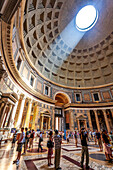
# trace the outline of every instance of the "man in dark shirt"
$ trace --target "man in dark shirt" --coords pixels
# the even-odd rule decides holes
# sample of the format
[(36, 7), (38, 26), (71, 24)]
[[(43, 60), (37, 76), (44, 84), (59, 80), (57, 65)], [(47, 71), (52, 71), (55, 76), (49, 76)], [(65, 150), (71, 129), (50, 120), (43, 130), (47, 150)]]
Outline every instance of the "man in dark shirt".
[(81, 156), (81, 168), (83, 168), (84, 158), (84, 153), (86, 156), (86, 169), (89, 169), (89, 165), (88, 167), (89, 163), (89, 155), (87, 143), (87, 133), (85, 133), (85, 129), (83, 128), (82, 127), (80, 134), (81, 143), (82, 147)]
[(97, 139), (100, 150), (101, 152), (102, 150), (102, 144), (100, 131), (99, 133), (97, 129), (96, 131), (96, 139)]

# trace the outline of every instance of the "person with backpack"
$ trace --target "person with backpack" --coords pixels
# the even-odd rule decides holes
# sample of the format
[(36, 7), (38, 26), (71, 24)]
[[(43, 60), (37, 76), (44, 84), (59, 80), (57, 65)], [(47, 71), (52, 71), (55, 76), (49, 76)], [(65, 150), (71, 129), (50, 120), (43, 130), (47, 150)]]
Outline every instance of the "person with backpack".
[(51, 162), (51, 157), (53, 153), (53, 149), (54, 145), (53, 140), (53, 132), (51, 130), (49, 134), (49, 139), (47, 143), (48, 151), (48, 166), (52, 165)]

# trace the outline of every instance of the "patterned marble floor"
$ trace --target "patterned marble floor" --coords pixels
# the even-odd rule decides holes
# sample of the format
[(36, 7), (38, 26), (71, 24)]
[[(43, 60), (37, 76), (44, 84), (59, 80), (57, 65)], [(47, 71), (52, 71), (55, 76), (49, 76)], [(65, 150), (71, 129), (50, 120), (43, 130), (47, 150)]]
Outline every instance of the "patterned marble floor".
[[(0, 170), (17, 170), (15, 169), (22, 170), (55, 170), (54, 167), (54, 153), (53, 151), (52, 163), (53, 165), (49, 167), (47, 165), (47, 146), (46, 148), (47, 143), (47, 139), (45, 138), (44, 137), (43, 147), (44, 151), (42, 153), (38, 153), (37, 151), (38, 143), (37, 141), (34, 141), (34, 147), (32, 151), (30, 151), (28, 150), (27, 154), (23, 156), (21, 156), (21, 160), (19, 165), (18, 167), (14, 164), (13, 163), (13, 159), (14, 161), (17, 155), (16, 149), (16, 145), (14, 149), (11, 149), (11, 142), (10, 142), (7, 144), (2, 144), (2, 146), (0, 149)], [(76, 149), (74, 142), (74, 141), (73, 139), (69, 141), (71, 142), (67, 144), (66, 141), (63, 141), (62, 148), (61, 157), (61, 161), (60, 165), (62, 168), (62, 170), (78, 170), (82, 169), (80, 167), (81, 146), (80, 143)], [(103, 152), (99, 152), (99, 150), (98, 146), (95, 146), (93, 142), (91, 143), (90, 141), (89, 145), (90, 163), (90, 170), (113, 170), (113, 163), (108, 163), (106, 160), (105, 162), (105, 157)], [(85, 165), (84, 168), (85, 170)]]

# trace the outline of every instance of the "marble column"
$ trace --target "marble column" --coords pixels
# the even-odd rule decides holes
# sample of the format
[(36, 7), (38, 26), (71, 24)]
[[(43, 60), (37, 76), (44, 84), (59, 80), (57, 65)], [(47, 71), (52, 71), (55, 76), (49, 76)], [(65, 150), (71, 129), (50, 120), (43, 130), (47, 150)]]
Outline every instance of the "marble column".
[(15, 127), (18, 128), (20, 128), (21, 123), (22, 119), (23, 110), (24, 110), (25, 99), (26, 99), (24, 95), (22, 95), (20, 96), (21, 100), (20, 107), (19, 107), (17, 119), (15, 123)]
[(50, 129), (50, 125), (51, 117), (48, 117), (48, 131)]
[(55, 108), (53, 108), (52, 111), (52, 130), (56, 129), (55, 128)]
[(100, 126), (98, 118), (97, 112), (98, 111), (94, 110), (96, 122), (98, 131), (100, 132)]
[(17, 108), (18, 104), (18, 101), (17, 101), (13, 108), (12, 113), (10, 120), (9, 127), (12, 128), (14, 127), (14, 120)]
[(2, 110), (5, 105), (4, 101), (1, 105), (0, 110), (0, 119), (2, 115)]
[(5, 127), (8, 127), (8, 122), (12, 111), (13, 105), (11, 103), (9, 106), (9, 110), (7, 115), (5, 123)]
[(112, 114), (112, 119), (113, 117), (113, 109), (110, 109)]
[(4, 107), (3, 105), (3, 110), (1, 114), (0, 124), (0, 128), (4, 127), (3, 126), (4, 121), (3, 123), (3, 121), (5, 116), (5, 112), (7, 107), (7, 103), (5, 103)]
[(80, 132), (80, 124), (79, 119), (77, 121), (78, 125), (78, 129)]
[(84, 120), (84, 124), (86, 131), (87, 129), (87, 122), (88, 121)]
[(44, 117), (45, 116), (41, 115), (41, 130), (43, 130), (43, 125)]
[(33, 116), (32, 129), (36, 130), (37, 129), (38, 121), (39, 107), (36, 102), (35, 104), (34, 112)]
[(74, 129), (74, 124), (73, 115), (73, 111), (71, 110), (69, 111), (70, 117), (70, 130), (73, 131)]
[(31, 113), (32, 105), (32, 100), (30, 98), (28, 101), (28, 107), (25, 120), (25, 125), (23, 126), (29, 128), (30, 117)]
[(88, 117), (90, 130), (92, 130), (93, 132), (93, 128), (91, 118), (90, 111), (89, 109), (87, 113)]
[(106, 125), (108, 133), (109, 132), (111, 131), (108, 120), (106, 112), (106, 110), (102, 110), (104, 115)]

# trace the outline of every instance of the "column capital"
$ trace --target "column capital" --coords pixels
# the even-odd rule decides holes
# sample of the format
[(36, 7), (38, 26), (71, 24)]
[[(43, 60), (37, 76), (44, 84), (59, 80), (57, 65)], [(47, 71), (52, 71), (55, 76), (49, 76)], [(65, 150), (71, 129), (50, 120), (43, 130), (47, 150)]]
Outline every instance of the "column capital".
[(20, 98), (21, 100), (25, 100), (26, 98), (27, 97), (23, 94), (20, 94)]

